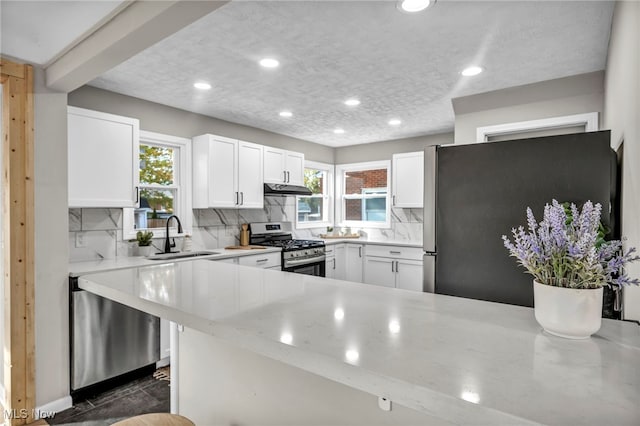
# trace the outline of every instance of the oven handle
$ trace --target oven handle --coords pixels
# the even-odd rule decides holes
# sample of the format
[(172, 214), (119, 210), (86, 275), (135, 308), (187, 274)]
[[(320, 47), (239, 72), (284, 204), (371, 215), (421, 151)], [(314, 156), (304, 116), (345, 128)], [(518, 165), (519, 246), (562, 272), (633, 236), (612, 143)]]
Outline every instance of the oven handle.
[(311, 265), (315, 263), (317, 263), (324, 262), (326, 258), (324, 255), (316, 257), (303, 259), (291, 260), (286, 260), (285, 263), (285, 267), (288, 267), (304, 265)]

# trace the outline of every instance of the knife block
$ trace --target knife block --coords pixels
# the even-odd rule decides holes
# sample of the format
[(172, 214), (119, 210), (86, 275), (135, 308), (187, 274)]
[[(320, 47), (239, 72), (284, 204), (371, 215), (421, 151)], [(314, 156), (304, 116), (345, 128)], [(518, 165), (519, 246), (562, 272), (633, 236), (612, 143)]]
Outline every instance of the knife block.
[(248, 246), (249, 244), (249, 232), (248, 227), (246, 224), (242, 224), (242, 229), (240, 233), (240, 246)]

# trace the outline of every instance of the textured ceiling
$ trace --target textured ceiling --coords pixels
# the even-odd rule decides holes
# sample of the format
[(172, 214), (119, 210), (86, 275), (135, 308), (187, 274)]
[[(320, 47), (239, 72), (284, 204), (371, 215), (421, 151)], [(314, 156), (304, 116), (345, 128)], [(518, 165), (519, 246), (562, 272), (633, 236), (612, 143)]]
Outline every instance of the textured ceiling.
[[(419, 14), (398, 13), (394, 2), (233, 1), (92, 81), (90, 85), (155, 102), (331, 146), (341, 146), (451, 131), (455, 125), (451, 98), (604, 69), (614, 2), (560, 2), (478, 1), (468, 2), (439, 0), (434, 6)], [(486, 71), (475, 77), (462, 77), (459, 71), (471, 64), (481, 65)], [(256, 62), (266, 56), (277, 58), (281, 64), (277, 69), (263, 69)], [(214, 87), (205, 93), (193, 88), (193, 83), (200, 80), (209, 81)], [(363, 102), (357, 107), (347, 107), (342, 102), (349, 97), (357, 97)], [(295, 114), (289, 119), (279, 117), (278, 112), (287, 109)], [(402, 119), (402, 126), (392, 127), (386, 123), (392, 118)], [(344, 128), (345, 134), (335, 135), (332, 130), (337, 127)]]
[(0, 52), (32, 64), (43, 65), (49, 62), (65, 49), (80, 39), (95, 26), (100, 24), (103, 19), (109, 16), (116, 8), (120, 7), (123, 0), (108, 1), (104, 0), (62, 1), (0, 0), (0, 30)]

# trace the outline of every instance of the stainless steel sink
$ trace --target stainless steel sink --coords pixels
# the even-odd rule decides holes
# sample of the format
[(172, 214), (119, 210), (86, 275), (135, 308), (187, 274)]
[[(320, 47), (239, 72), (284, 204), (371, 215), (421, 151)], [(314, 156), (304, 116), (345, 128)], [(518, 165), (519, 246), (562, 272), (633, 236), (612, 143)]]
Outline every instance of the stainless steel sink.
[(171, 260), (176, 259), (191, 258), (205, 256), (215, 255), (220, 254), (220, 252), (212, 251), (198, 251), (194, 252), (188, 252), (168, 253), (164, 253), (153, 255), (146, 258), (152, 260)]

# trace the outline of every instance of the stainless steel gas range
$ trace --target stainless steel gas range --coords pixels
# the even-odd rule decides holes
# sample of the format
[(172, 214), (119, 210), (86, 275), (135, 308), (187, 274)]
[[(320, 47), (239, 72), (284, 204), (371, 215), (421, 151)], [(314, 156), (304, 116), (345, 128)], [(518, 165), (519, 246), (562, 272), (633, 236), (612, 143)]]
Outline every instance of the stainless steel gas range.
[(282, 248), (282, 271), (325, 277), (325, 246), (324, 242), (315, 240), (304, 240), (294, 239), (290, 230), (290, 224), (286, 224), (278, 222), (270, 223), (250, 223), (250, 229), (251, 233), (250, 240), (250, 244), (255, 245), (261, 245)]

